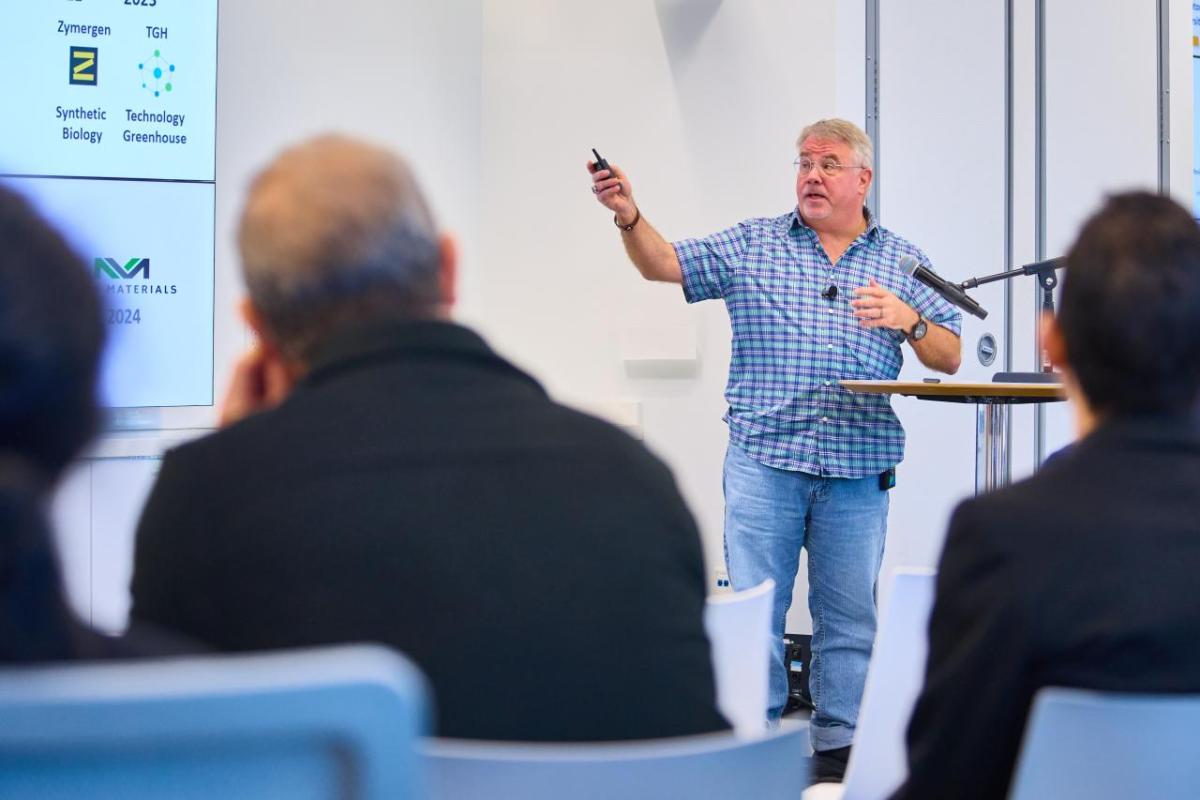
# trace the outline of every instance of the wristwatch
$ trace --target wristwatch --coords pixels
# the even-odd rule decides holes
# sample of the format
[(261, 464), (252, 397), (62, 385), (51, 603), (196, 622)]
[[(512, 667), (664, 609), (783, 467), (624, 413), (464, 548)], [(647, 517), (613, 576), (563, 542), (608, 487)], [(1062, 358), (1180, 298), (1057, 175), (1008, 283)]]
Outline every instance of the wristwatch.
[(914, 325), (911, 330), (907, 332), (907, 338), (911, 341), (918, 341), (926, 336), (928, 329), (928, 325), (924, 318), (919, 316), (917, 321)]

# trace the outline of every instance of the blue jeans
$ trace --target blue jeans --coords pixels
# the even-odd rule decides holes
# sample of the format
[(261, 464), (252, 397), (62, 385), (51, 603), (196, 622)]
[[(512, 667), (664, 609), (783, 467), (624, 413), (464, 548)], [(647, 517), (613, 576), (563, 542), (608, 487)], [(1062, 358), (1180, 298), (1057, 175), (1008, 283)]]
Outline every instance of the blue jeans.
[(875, 590), (884, 547), (889, 493), (880, 489), (878, 475), (859, 479), (824, 478), (769, 467), (752, 459), (742, 449), (730, 444), (724, 464), (725, 522), (725, 560), (733, 589), (748, 589), (771, 577), (776, 581), (772, 629), (777, 635), (772, 655), (767, 720), (777, 722), (787, 701), (787, 672), (782, 639), (802, 547), (808, 550), (809, 605), (813, 626), (810, 688), (815, 708), (810, 724), (814, 750), (827, 750), (851, 745), (876, 628)]

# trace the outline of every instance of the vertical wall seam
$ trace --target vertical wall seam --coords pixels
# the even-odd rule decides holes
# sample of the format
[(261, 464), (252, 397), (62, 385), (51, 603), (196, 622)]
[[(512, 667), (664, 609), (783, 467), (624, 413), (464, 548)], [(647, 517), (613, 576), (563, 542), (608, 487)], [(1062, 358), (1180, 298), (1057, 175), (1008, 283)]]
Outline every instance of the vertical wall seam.
[[(1035, 7), (1035, 179), (1035, 261), (1045, 260), (1047, 219), (1046, 186), (1046, 124), (1045, 107), (1046, 85), (1045, 52), (1045, 0), (1036, 0)], [(1039, 469), (1044, 458), (1045, 435), (1045, 408), (1043, 404), (1035, 404), (1034, 447), (1034, 472)], [(1034, 294), (1035, 324), (1034, 359), (1034, 370), (1040, 370), (1042, 366), (1040, 300), (1041, 285), (1035, 280), (1032, 284)]]
[(94, 464), (89, 462), (87, 466), (88, 474), (88, 542), (89, 546), (88, 571), (88, 623), (90, 627), (95, 627), (95, 615), (94, 611), (95, 601), (94, 546), (94, 519), (95, 515), (94, 500)]
[(881, 177), (880, 103), (879, 81), (880, 77), (879, 62), (880, 45), (879, 40), (880, 25), (878, 0), (866, 0), (866, 107), (865, 112), (866, 132), (873, 144), (875, 153), (874, 174), (868, 198), (868, 205), (878, 221), (881, 219), (880, 185)]
[[(1005, 161), (1004, 247), (1003, 260), (1005, 270), (1013, 270), (1014, 234), (1014, 125), (1014, 37), (1013, 0), (1005, 0), (1005, 130), (1004, 139)], [(1004, 371), (1013, 371), (1013, 365), (1013, 281), (1007, 280), (1004, 285)], [(1006, 452), (1012, 454), (1012, 413), (1006, 416), (1004, 436)], [(1005, 484), (1011, 483), (1011, 456), (1006, 463)]]
[(1157, 51), (1158, 82), (1157, 89), (1159, 146), (1158, 151), (1158, 193), (1165, 195), (1169, 194), (1171, 184), (1170, 171), (1170, 19), (1169, 0), (1157, 0)]

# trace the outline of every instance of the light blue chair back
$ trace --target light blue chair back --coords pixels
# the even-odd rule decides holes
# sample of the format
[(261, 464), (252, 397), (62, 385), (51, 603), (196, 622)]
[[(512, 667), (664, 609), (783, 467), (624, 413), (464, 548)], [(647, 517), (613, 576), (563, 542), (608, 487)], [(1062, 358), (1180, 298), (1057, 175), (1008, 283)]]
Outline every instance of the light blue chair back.
[(1050, 688), (1040, 691), (1035, 698), (1010, 793), (1012, 800), (1104, 800), (1108, 798), (1145, 798), (1149, 800), (1193, 800), (1200, 797), (1200, 695), (1150, 695), (1112, 694), (1071, 689)]
[(533, 744), (477, 742), (461, 740), (430, 740), (425, 744), (433, 800), (517, 799), (524, 800), (691, 800), (745, 798), (760, 800), (796, 800), (808, 779), (810, 766), (807, 723), (755, 740), (738, 739), (733, 733), (610, 744)]
[(843, 786), (843, 800), (877, 800), (891, 795), (907, 777), (906, 729), (923, 682), (928, 650), (928, 624), (935, 596), (936, 574), (932, 569), (902, 568), (895, 571), (882, 611), (868, 671), (852, 749)]
[(90, 798), (235, 800), (246, 798), (401, 800), (425, 796), (425, 781), (414, 744), (426, 731), (427, 690), (423, 676), (409, 661), (383, 647), (359, 645), (279, 653), (0, 670), (0, 797), (85, 800)]
[(768, 579), (748, 590), (707, 597), (703, 621), (710, 641), (718, 708), (740, 737), (757, 738), (767, 734), (766, 713), (768, 698), (770, 659), (773, 642), (771, 627), (775, 581)]

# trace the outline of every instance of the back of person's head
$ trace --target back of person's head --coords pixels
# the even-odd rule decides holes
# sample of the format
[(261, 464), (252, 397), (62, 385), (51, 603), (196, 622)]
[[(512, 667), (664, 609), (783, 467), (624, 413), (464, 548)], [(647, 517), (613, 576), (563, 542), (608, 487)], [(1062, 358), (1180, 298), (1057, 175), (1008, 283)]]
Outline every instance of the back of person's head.
[(0, 326), (0, 459), (22, 462), (45, 482), (51, 482), (92, 436), (98, 419), (95, 391), (100, 356), (105, 338), (101, 304), (96, 285), (83, 263), (60, 236), (19, 196), (0, 186)]
[(434, 219), (408, 165), (401, 158), (381, 148), (343, 136), (327, 135), (301, 144), (282, 153), (253, 181), (240, 224), (239, 239), (245, 281), (251, 302), (274, 344), (289, 359), (306, 364), (324, 341), (343, 328), (368, 322), (437, 317), (447, 301), (441, 279), (442, 252)]
[(1085, 224), (1067, 255), (1061, 306), (1057, 321), (1068, 363), (1091, 408), (1102, 415), (1179, 414), (1194, 410), (1200, 388), (1200, 228), (1187, 210), (1168, 198), (1141, 191), (1112, 196)]

